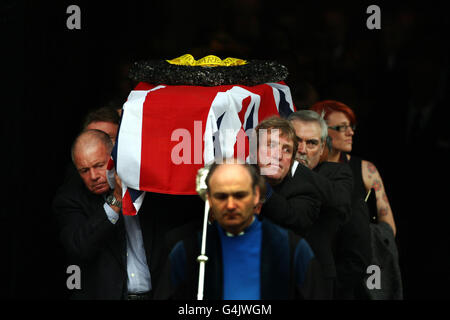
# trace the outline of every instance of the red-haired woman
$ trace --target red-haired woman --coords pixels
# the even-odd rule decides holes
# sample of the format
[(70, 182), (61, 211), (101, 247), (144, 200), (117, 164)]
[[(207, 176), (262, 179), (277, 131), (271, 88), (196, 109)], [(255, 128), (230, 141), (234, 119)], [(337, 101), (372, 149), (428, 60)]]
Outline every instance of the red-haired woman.
[(352, 150), (353, 136), (355, 132), (356, 117), (352, 109), (340, 102), (332, 100), (326, 100), (315, 103), (310, 109), (320, 114), (323, 114), (328, 126), (328, 134), (331, 139), (331, 148), (328, 153), (328, 161), (337, 162), (347, 162), (352, 169), (354, 177), (354, 192), (359, 193), (364, 199), (369, 191), (373, 188), (375, 191), (377, 212), (378, 222), (384, 221), (390, 225), (395, 237), (396, 231), (396, 227), (392, 211), (385, 190), (381, 176), (374, 164), (368, 161), (349, 154)]

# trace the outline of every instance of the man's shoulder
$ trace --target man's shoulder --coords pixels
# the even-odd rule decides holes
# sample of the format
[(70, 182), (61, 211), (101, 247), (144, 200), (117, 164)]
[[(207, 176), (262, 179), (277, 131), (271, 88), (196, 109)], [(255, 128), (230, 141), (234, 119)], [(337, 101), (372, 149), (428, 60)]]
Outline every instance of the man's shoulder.
[(202, 225), (197, 221), (192, 221), (182, 225), (178, 227), (174, 228), (167, 232), (165, 238), (166, 244), (169, 250), (175, 249), (175, 247), (180, 245), (184, 241), (197, 241), (202, 229)]
[(313, 176), (315, 173), (309, 168), (301, 164), (298, 164), (293, 175), (289, 174), (287, 175), (283, 181), (283, 182), (285, 186), (289, 186), (293, 185), (297, 187), (299, 186), (299, 182), (304, 182), (301, 184), (302, 186), (305, 181), (310, 181)]
[(269, 219), (262, 218), (263, 230), (270, 233), (270, 238), (280, 242), (280, 237), (286, 239), (284, 240), (289, 241), (291, 247), (296, 249), (299, 252), (303, 252), (309, 257), (313, 257), (314, 255), (310, 246), (306, 239), (291, 230), (282, 227), (276, 224)]
[(352, 171), (350, 167), (347, 163), (327, 162), (323, 162), (319, 164), (318, 164), (314, 170), (317, 173), (327, 176), (332, 176), (338, 174), (347, 174), (352, 175)]
[(99, 195), (91, 194), (85, 186), (82, 180), (79, 176), (72, 176), (61, 185), (57, 190), (53, 199), (53, 206), (68, 202), (73, 203), (95, 203), (99, 201), (103, 200), (103, 196)]
[(320, 163), (316, 166), (315, 171), (318, 170), (318, 171), (323, 170), (345, 170), (349, 168), (349, 166), (347, 163), (335, 162), (325, 161)]
[(263, 218), (262, 216), (261, 220), (262, 224), (262, 229), (264, 233), (270, 233), (271, 235), (270, 237), (274, 239), (278, 237), (274, 236), (277, 235), (279, 237), (287, 238), (289, 235), (289, 233), (295, 234), (293, 232), (275, 223), (269, 219), (267, 218)]

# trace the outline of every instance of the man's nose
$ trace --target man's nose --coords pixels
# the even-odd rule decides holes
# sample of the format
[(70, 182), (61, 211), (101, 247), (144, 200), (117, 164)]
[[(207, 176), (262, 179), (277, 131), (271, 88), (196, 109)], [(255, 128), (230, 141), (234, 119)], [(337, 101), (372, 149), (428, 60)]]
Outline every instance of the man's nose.
[(235, 199), (231, 196), (230, 195), (227, 199), (227, 208), (228, 210), (232, 210), (236, 208), (236, 206)]
[(297, 152), (303, 155), (306, 154), (306, 143), (302, 141), (303, 142), (299, 142), (298, 144), (298, 148)]
[(282, 160), (284, 155), (283, 154), (283, 148), (281, 145), (278, 150), (278, 159), (281, 161)]
[(270, 155), (271, 163), (273, 163), (282, 159), (282, 147), (280, 146), (276, 146), (278, 147), (272, 147), (269, 152), (270, 152)]
[(100, 174), (99, 173), (96, 169), (92, 168), (91, 168), (89, 172), (90, 172), (90, 179), (94, 181), (98, 180), (100, 178)]

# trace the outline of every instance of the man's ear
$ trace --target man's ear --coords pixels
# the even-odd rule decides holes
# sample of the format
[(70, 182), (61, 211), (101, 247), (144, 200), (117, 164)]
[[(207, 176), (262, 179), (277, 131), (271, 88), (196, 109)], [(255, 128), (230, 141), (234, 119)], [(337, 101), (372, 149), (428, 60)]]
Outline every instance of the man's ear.
[(328, 140), (329, 136), (327, 136), (327, 138), (326, 142), (322, 142), (322, 151), (320, 156), (319, 163), (320, 163), (324, 162), (328, 160), (328, 155), (329, 151)]
[(261, 190), (259, 186), (256, 186), (255, 189), (255, 201), (256, 203), (254, 207), (254, 214), (255, 214), (259, 215), (261, 211), (262, 206), (261, 197)]
[(261, 198), (260, 197), (261, 193), (260, 195), (260, 188), (259, 186), (255, 186), (255, 192), (254, 190), (255, 194), (254, 205), (256, 207), (258, 203), (259, 203)]
[(320, 156), (323, 156), (323, 153), (326, 152), (326, 144), (324, 143), (320, 143), (320, 148), (321, 148), (320, 152)]

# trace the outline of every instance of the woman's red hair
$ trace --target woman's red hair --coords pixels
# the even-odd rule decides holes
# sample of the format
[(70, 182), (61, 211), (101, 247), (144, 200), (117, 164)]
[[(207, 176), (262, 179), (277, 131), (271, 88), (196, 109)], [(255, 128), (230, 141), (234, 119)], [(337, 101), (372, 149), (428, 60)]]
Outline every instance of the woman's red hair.
[(325, 101), (321, 101), (317, 102), (309, 108), (311, 110), (317, 112), (320, 116), (324, 111), (324, 119), (327, 120), (329, 116), (332, 112), (341, 112), (343, 113), (349, 118), (350, 124), (356, 124), (356, 118), (355, 114), (352, 109), (343, 103), (333, 100), (323, 100)]

